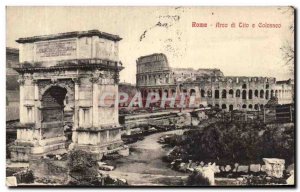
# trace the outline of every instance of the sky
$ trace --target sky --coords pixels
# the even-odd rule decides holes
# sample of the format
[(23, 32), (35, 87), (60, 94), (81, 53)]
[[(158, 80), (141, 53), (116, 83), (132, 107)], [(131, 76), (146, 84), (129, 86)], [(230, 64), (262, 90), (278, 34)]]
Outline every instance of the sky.
[[(292, 10), (284, 7), (170, 7), (7, 7), (6, 47), (18, 48), (18, 44), (14, 41), (19, 38), (73, 31), (80, 31), (96, 29), (118, 35), (123, 38), (119, 45), (119, 57), (125, 68), (120, 75), (121, 82), (135, 83), (136, 61), (138, 57), (154, 53), (166, 53), (170, 67), (214, 68), (218, 68), (227, 76), (266, 76), (275, 77), (279, 80), (291, 78), (291, 74), (283, 58), (283, 54), (280, 48), (285, 45), (293, 45), (293, 34), (289, 28), (293, 22)], [(258, 23), (280, 24), (280, 28), (259, 28)], [(207, 23), (207, 27), (192, 27), (192, 22)], [(228, 28), (217, 28), (216, 23), (228, 24)], [(240, 22), (249, 24), (249, 28), (242, 28), (238, 26)], [(235, 22), (236, 28), (229, 27)], [(254, 29), (251, 24), (255, 24)]]

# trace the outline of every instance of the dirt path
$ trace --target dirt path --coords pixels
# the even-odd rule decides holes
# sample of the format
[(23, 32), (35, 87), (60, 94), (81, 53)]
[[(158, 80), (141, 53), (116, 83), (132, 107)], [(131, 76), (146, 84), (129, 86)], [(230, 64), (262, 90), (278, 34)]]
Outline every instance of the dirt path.
[(108, 173), (116, 177), (126, 179), (129, 185), (172, 185), (183, 185), (183, 181), (187, 178), (187, 174), (178, 172), (173, 170), (168, 167), (168, 164), (162, 161), (162, 157), (171, 149), (167, 148), (163, 148), (162, 145), (157, 142), (160, 137), (167, 134), (182, 134), (183, 130), (176, 130), (160, 133), (158, 133), (148, 136), (143, 140), (130, 145), (130, 149), (131, 153), (128, 157), (124, 157), (116, 160), (116, 169)]

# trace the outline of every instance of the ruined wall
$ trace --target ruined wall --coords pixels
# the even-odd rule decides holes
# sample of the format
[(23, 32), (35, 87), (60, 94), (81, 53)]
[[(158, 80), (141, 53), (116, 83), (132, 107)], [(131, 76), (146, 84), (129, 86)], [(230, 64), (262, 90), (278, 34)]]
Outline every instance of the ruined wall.
[[(197, 100), (196, 105), (203, 105), (211, 107), (215, 107), (230, 111), (235, 109), (250, 110), (259, 110), (263, 108), (272, 97), (278, 98), (278, 104), (285, 104), (293, 102), (293, 87), (290, 81), (281, 81), (277, 83), (275, 77), (260, 77), (238, 76), (224, 76), (222, 72), (218, 69), (201, 69), (195, 70), (191, 68), (170, 68), (166, 71), (156, 72), (158, 64), (153, 59), (153, 55), (141, 57), (145, 60), (147, 57), (147, 68), (139, 67), (145, 64), (142, 62), (137, 62), (137, 88), (142, 92), (143, 98), (150, 92), (156, 92), (161, 94), (167, 92), (169, 96), (175, 94), (184, 93), (188, 94), (187, 101), (191, 95), (194, 94)], [(161, 62), (160, 66), (165, 66)], [(152, 67), (152, 71), (147, 69)]]

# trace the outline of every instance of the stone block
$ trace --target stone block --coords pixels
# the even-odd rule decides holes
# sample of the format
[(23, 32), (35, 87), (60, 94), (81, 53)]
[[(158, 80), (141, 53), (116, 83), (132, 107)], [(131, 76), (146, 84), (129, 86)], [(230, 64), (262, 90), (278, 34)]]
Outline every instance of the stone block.
[(285, 168), (285, 161), (284, 159), (272, 158), (263, 158), (264, 163), (265, 161), (266, 171), (267, 175), (272, 177), (281, 178), (283, 177), (283, 171)]
[(230, 165), (226, 165), (225, 167), (225, 171), (228, 172), (231, 170), (231, 166)]
[(250, 172), (260, 172), (261, 168), (261, 165), (259, 164), (251, 164), (250, 167)]
[(215, 168), (214, 172), (215, 170), (215, 173), (220, 173), (221, 171), (220, 170), (220, 166), (217, 166), (216, 164)]
[(200, 172), (203, 176), (204, 177), (208, 179), (210, 184), (211, 185), (215, 185), (215, 177), (214, 177), (216, 166), (215, 164), (209, 164), (203, 167), (199, 166), (196, 169), (196, 171)]
[(237, 168), (237, 172), (241, 172), (248, 173), (249, 167), (250, 166), (243, 165), (239, 165)]
[(129, 148), (125, 148), (118, 151), (118, 153), (119, 155), (127, 157), (125, 156), (129, 156), (130, 152), (129, 154)]
[(224, 166), (220, 166), (220, 170), (223, 172), (225, 172), (226, 171)]
[[(99, 170), (103, 170), (103, 171), (111, 171), (114, 170), (114, 166), (109, 166), (109, 165), (101, 165), (101, 166), (99, 166)], [(98, 164), (99, 165), (99, 164)]]
[(6, 185), (9, 187), (16, 187), (17, 185), (17, 180), (15, 176), (9, 176), (11, 177), (6, 177)]
[(261, 172), (266, 172), (266, 165), (262, 165), (261, 168)]

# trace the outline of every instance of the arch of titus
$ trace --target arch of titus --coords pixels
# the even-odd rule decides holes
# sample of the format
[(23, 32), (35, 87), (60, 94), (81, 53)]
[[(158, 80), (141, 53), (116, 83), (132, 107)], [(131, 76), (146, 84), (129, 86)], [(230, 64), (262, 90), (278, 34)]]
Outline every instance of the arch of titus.
[[(121, 138), (121, 128), (118, 121), (118, 105), (115, 103), (118, 97), (118, 89), (119, 73), (123, 68), (118, 57), (118, 43), (122, 39), (118, 36), (94, 30), (89, 31), (71, 32), (50, 35), (21, 38), (16, 41), (20, 44), (20, 65), (17, 69), (20, 77), (19, 81), (20, 85), (20, 123), (17, 127), (17, 138), (14, 146), (11, 147), (11, 153), (12, 161), (27, 161), (34, 157), (51, 153), (56, 154), (61, 153), (66, 151), (66, 138), (64, 134), (64, 128), (67, 121), (70, 122), (72, 129), (72, 142), (68, 149), (81, 149), (93, 153), (97, 158), (101, 158), (102, 154), (120, 147), (122, 143)], [(111, 105), (101, 105), (100, 98), (103, 92), (108, 92), (113, 95), (110, 100)]]

